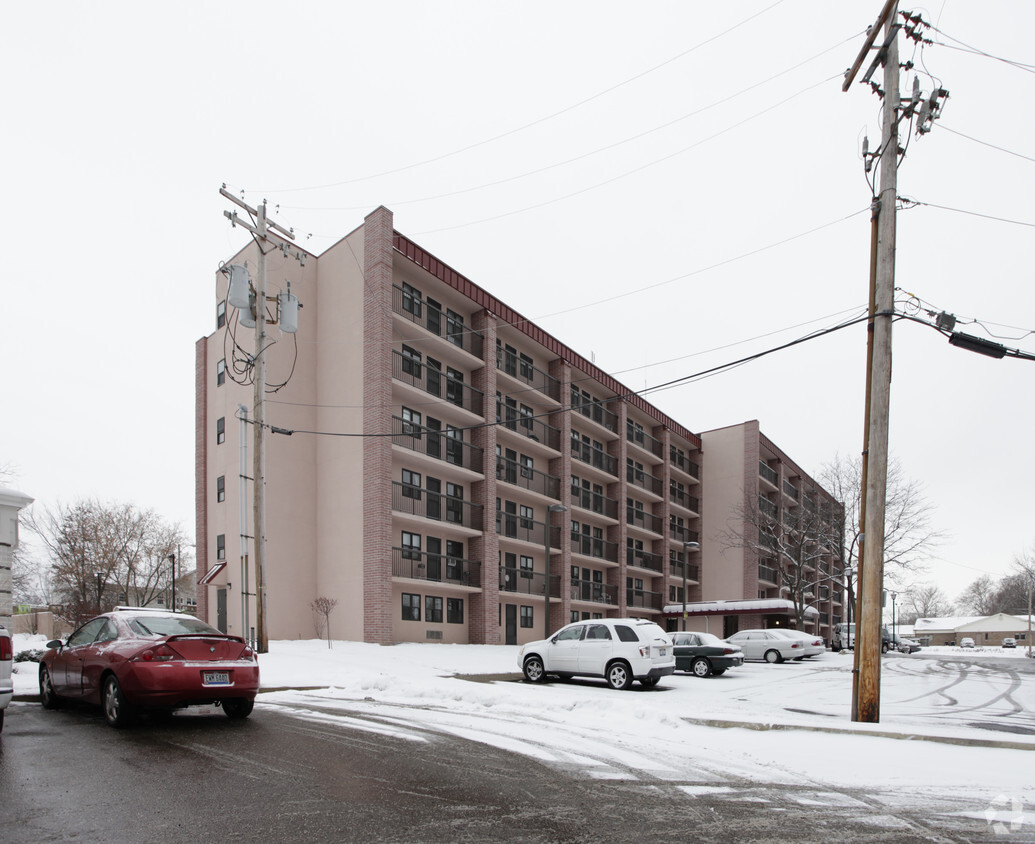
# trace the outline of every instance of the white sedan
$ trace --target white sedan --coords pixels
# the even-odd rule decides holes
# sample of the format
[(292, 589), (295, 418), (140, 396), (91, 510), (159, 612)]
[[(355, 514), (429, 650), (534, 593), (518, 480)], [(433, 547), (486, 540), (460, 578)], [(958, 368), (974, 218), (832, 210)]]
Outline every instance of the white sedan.
[(799, 660), (805, 656), (805, 647), (800, 640), (789, 638), (772, 629), (741, 630), (725, 639), (743, 651), (745, 660), (763, 660), (770, 663), (778, 663), (788, 659)]
[(816, 655), (825, 653), (827, 649), (823, 638), (819, 636), (801, 631), (788, 628), (770, 628), (768, 632), (778, 633), (793, 639), (798, 639), (803, 643), (805, 650), (804, 657), (808, 658)]

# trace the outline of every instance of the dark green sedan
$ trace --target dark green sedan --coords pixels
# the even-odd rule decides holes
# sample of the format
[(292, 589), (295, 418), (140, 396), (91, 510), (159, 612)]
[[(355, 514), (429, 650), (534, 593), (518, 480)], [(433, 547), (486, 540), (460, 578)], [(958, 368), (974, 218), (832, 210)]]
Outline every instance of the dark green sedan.
[(710, 633), (689, 631), (671, 633), (676, 661), (676, 670), (689, 672), (699, 677), (723, 674), (727, 669), (743, 665), (744, 655), (738, 648)]

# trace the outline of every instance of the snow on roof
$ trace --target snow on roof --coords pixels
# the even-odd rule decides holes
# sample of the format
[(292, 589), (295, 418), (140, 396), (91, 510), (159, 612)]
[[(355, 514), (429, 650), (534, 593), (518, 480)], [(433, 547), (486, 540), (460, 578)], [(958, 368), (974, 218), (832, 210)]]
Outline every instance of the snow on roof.
[[(757, 600), (739, 600), (696, 602), (690, 602), (685, 605), (687, 615), (734, 614), (747, 614), (773, 612), (793, 614), (795, 610), (793, 601), (783, 599), (759, 599)], [(684, 604), (668, 604), (662, 609), (666, 615), (680, 615), (684, 610)], [(804, 615), (810, 617), (819, 616), (819, 611), (814, 607), (810, 606), (805, 608)]]
[(914, 624), (915, 633), (919, 634), (939, 631), (958, 631), (962, 629), (979, 629), (998, 630), (1004, 627), (1012, 628), (1018, 625), (1025, 626), (1029, 623), (1025, 616), (1018, 616), (1000, 613), (989, 616), (977, 616), (930, 618), (918, 618)]

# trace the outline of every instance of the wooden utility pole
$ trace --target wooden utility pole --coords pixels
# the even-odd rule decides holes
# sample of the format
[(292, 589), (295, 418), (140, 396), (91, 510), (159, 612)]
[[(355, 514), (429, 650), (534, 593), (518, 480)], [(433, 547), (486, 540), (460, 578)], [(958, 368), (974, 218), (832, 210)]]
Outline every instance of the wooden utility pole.
[(867, 376), (868, 408), (864, 453), (866, 473), (862, 497), (864, 516), (860, 564), (855, 646), (856, 673), (853, 685), (852, 717), (854, 721), (878, 722), (880, 710), (881, 627), (883, 568), (892, 356), (892, 325), (894, 301), (897, 171), (899, 151), (898, 122), (900, 112), (897, 7), (897, 0), (887, 0), (844, 84), (844, 90), (848, 89), (883, 27), (885, 38), (866, 75), (867, 80), (880, 63), (884, 70), (880, 187), (877, 199), (877, 247), (875, 280), (871, 309), (872, 351)]

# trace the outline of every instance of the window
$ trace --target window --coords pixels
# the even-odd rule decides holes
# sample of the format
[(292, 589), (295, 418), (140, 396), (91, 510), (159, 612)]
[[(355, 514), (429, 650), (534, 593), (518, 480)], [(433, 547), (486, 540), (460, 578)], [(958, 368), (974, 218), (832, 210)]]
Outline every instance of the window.
[(523, 628), (532, 628), (534, 625), (534, 608), (531, 606), (523, 606), (520, 607), (520, 626)]
[(520, 373), (523, 378), (531, 382), (533, 375), (533, 370), (534, 366), (533, 359), (529, 356), (522, 353), (520, 355)]
[(218, 476), (216, 484), (216, 496), (217, 502), (221, 502), (225, 501), (225, 476)]
[(533, 527), (534, 510), (531, 506), (521, 505), (520, 507), (521, 525), (522, 529), (529, 530)]
[(217, 303), (217, 329), (226, 326), (226, 300)]
[(463, 542), (452, 540), (446, 540), (446, 546), (447, 564), (446, 575), (447, 579), (455, 581), (462, 581), (464, 576), (463, 567), (463, 561), (464, 555)]
[(534, 461), (532, 457), (525, 455), (520, 455), (521, 469), (521, 476), (527, 479), (531, 479), (534, 474)]
[(520, 407), (520, 415), (521, 417), (520, 424), (527, 432), (531, 432), (533, 430), (534, 422), (534, 410), (529, 406), (522, 404)]
[(447, 521), (459, 524), (463, 522), (463, 508), (464, 490), (462, 485), (447, 482), (446, 487), (446, 519)]
[(521, 577), (530, 578), (532, 577), (534, 564), (533, 557), (521, 554), (520, 561)]
[(421, 370), (422, 356), (420, 352), (408, 346), (402, 345), (402, 372), (417, 378), (421, 378)]
[(217, 560), (222, 560), (226, 559), (225, 538), (225, 534), (217, 534), (216, 551), (216, 556)]
[(463, 466), (463, 431), (453, 426), (447, 425), (446, 434), (446, 461), (450, 464)]
[(406, 407), (402, 407), (401, 412), (401, 417), (403, 421), (403, 433), (411, 435), (419, 438), (422, 425), (422, 414)]
[(627, 420), (627, 439), (640, 444), (644, 444), (645, 432), (642, 425), (631, 420)]
[(414, 533), (403, 531), (401, 543), (402, 545), (402, 559), (419, 560), (421, 556), (421, 535)]
[(216, 422), (216, 440), (217, 444), (222, 444), (225, 440), (225, 417), (219, 417)]
[(217, 367), (216, 380), (217, 386), (222, 386), (225, 382), (225, 378), (226, 368), (225, 359), (217, 361)]
[(463, 373), (450, 367), (447, 367), (446, 396), (446, 400), (458, 406), (463, 406), (464, 384)]
[(455, 598), (448, 598), (446, 601), (446, 619), (447, 623), (451, 623), (462, 624), (464, 620), (464, 604), (463, 599)]
[(421, 596), (418, 594), (406, 593), (402, 593), (402, 620), (407, 620), (420, 621), (421, 617)]
[(463, 348), (464, 344), (464, 321), (463, 317), (450, 309), (447, 312), (447, 339), (453, 344)]
[(421, 490), (422, 478), (420, 473), (406, 469), (402, 469), (401, 475), (402, 479), (402, 493), (403, 497), (419, 500), (421, 499)]
[(422, 315), (422, 295), (420, 291), (403, 281), (402, 286), (402, 296), (403, 310), (413, 315), (416, 319), (420, 319)]
[(429, 595), (425, 597), (425, 621), (431, 623), (442, 623), (443, 619), (443, 598)]

